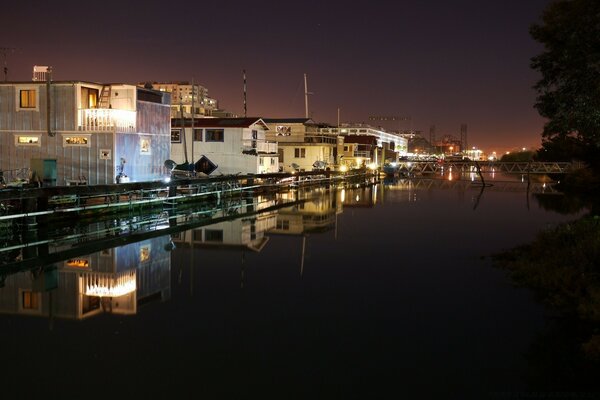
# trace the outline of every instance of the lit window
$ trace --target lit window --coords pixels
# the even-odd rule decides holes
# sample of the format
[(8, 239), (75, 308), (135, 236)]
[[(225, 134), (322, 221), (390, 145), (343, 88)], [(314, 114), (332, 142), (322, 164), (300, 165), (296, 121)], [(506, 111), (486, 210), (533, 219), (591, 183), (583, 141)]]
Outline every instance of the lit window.
[(36, 108), (36, 90), (34, 89), (28, 89), (24, 90), (20, 90), (20, 108)]
[(90, 140), (91, 136), (89, 135), (76, 135), (78, 136), (70, 135), (63, 135), (63, 146), (66, 147), (70, 146), (81, 147), (90, 147)]
[(70, 267), (79, 268), (85, 268), (89, 267), (89, 260), (85, 259), (71, 259), (66, 262), (66, 266)]
[(24, 309), (31, 310), (35, 310), (39, 309), (39, 298), (38, 293), (35, 293), (31, 291), (23, 291), (22, 294), (22, 308)]
[(148, 246), (142, 246), (140, 249), (140, 257), (139, 261), (142, 262), (148, 261), (150, 258), (151, 248), (148, 244)]
[(15, 135), (15, 145), (20, 146), (40, 146), (41, 144), (41, 135)]

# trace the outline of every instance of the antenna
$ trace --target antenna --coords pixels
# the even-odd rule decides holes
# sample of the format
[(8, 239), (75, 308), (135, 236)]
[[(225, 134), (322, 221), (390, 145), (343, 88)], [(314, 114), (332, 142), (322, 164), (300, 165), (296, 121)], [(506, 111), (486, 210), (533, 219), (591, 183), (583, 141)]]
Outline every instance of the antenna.
[(246, 72), (244, 68), (243, 73), (243, 101), (244, 117), (247, 117), (247, 106), (246, 87)]
[(4, 69), (4, 81), (7, 82), (8, 68), (7, 63), (7, 59), (8, 53), (12, 53), (16, 50), (15, 48), (5, 47), (0, 47), (0, 52), (2, 55), (4, 59), (4, 66), (3, 71)]

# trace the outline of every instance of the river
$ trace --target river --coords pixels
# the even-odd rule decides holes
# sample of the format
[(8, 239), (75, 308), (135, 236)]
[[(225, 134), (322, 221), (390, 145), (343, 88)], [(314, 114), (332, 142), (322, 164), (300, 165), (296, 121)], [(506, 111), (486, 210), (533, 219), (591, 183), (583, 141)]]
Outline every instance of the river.
[[(535, 196), (557, 196), (550, 187), (515, 179), (491, 178), (484, 189), (464, 176), (460, 179), (391, 181), (372, 186), (337, 189), (312, 189), (302, 195), (306, 200), (290, 207), (234, 218), (75, 257), (41, 268), (7, 275), (0, 290), (0, 332), (3, 365), (2, 392), (7, 397), (40, 395), (69, 398), (102, 397), (242, 398), (275, 397), (282, 398), (518, 398), (540, 392), (544, 374), (530, 357), (552, 318), (528, 289), (515, 287), (504, 271), (493, 267), (489, 255), (531, 241), (539, 231), (576, 218), (584, 212), (563, 215), (541, 207)], [(585, 394), (573, 386), (569, 393)]]

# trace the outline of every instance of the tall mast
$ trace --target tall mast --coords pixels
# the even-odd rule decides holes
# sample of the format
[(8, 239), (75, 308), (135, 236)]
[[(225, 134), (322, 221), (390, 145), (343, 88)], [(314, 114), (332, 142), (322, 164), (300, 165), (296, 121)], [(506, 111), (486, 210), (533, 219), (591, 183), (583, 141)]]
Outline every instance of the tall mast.
[[(194, 80), (192, 77), (192, 88), (191, 109), (191, 124), (192, 130), (191, 151), (191, 159), (193, 164), (194, 162), (194, 145), (195, 137), (194, 118), (195, 110), (194, 106), (195, 106), (194, 102), (195, 96), (194, 98), (195, 89)], [(195, 170), (194, 173), (195, 175)]]
[(244, 117), (247, 117), (247, 107), (246, 88), (246, 72), (244, 68), (243, 73), (243, 103)]
[(304, 77), (305, 96), (305, 118), (307, 118), (309, 117), (308, 106), (308, 96), (307, 79), (307, 75), (305, 72)]

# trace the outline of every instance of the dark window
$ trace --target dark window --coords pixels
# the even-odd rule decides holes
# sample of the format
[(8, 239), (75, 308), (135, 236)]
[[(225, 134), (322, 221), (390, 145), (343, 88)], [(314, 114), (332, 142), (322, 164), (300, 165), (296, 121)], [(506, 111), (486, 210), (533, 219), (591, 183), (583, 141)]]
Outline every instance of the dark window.
[(222, 129), (206, 129), (206, 139), (205, 137), (206, 142), (224, 142), (224, 130)]
[(181, 143), (181, 130), (171, 130), (171, 143)]
[(223, 231), (221, 230), (214, 230), (206, 229), (205, 232), (205, 241), (208, 242), (223, 242)]
[(294, 149), (295, 153), (295, 158), (305, 158), (306, 156), (306, 149), (304, 148), (296, 148)]
[(202, 136), (203, 130), (199, 128), (194, 128), (193, 131), (193, 140), (196, 141), (202, 141)]
[(26, 90), (20, 90), (20, 108), (36, 108), (36, 90), (34, 89), (30, 89)]
[(39, 307), (38, 297), (36, 293), (29, 291), (24, 291), (22, 294), (22, 308), (25, 309), (38, 309)]

